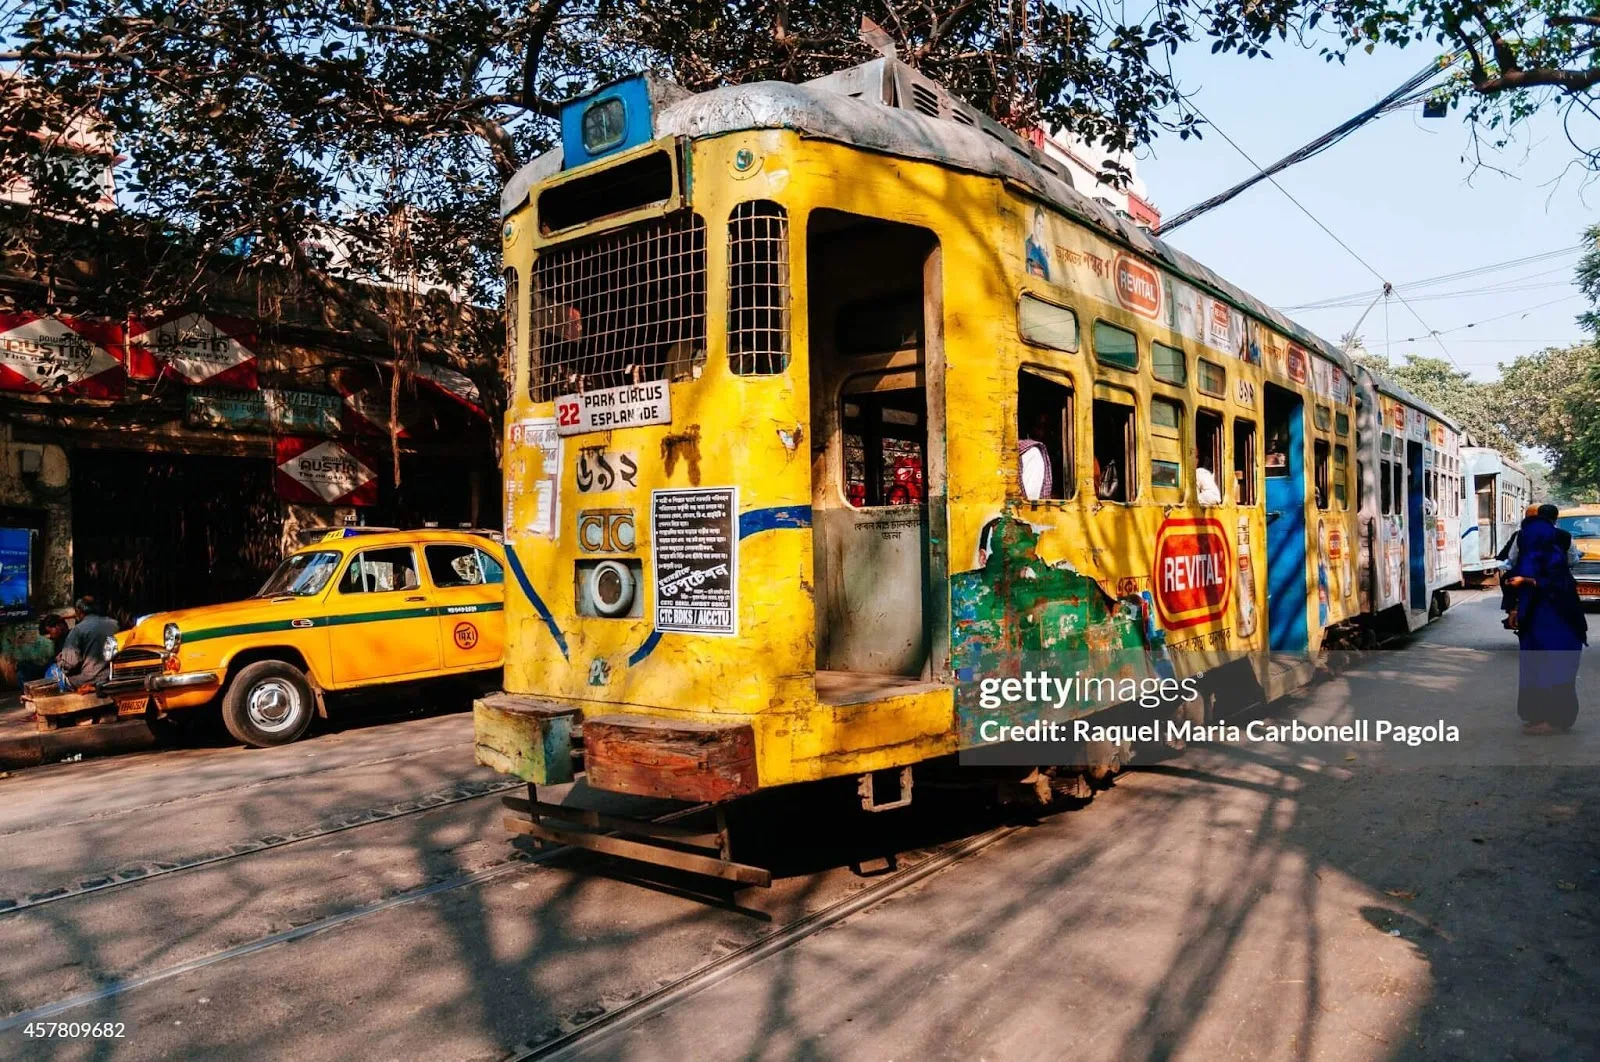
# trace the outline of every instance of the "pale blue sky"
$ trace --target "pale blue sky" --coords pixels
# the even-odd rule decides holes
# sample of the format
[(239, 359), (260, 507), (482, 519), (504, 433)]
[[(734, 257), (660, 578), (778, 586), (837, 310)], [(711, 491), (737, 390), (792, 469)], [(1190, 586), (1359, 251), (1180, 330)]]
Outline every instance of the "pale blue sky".
[[(1564, 172), (1575, 154), (1554, 120), (1542, 122), (1514, 148), (1485, 158), (1515, 176), (1471, 169), (1469, 133), (1458, 111), (1443, 119), (1424, 119), (1417, 107), (1384, 115), (1323, 154), (1279, 174), (1278, 182), (1374, 268), (1396, 285), (1574, 246), (1600, 206), (1600, 185), (1586, 188), (1580, 171)], [(1415, 48), (1354, 55), (1343, 68), (1289, 45), (1279, 45), (1272, 60), (1211, 56), (1199, 48), (1174, 60), (1174, 70), (1200, 110), (1263, 166), (1369, 106), (1423, 66), (1430, 53)], [(1272, 186), (1265, 182), (1173, 233), (1172, 242), (1265, 301), (1281, 308), (1380, 288), (1380, 282)], [(1577, 252), (1405, 294), (1458, 365), (1487, 380), (1497, 376), (1497, 362), (1584, 337), (1572, 318), (1586, 306), (1570, 282)], [(1139, 170), (1155, 203), (1169, 217), (1255, 172), (1213, 129), (1199, 143), (1165, 136), (1141, 159)], [(1397, 301), (1391, 300), (1386, 322), (1382, 304), (1361, 325), (1368, 349), (1394, 358), (1413, 351), (1443, 358), (1439, 344), (1423, 337), (1426, 329)], [(1288, 312), (1305, 326), (1334, 342), (1357, 321), (1367, 303), (1348, 308)], [(1489, 285), (1524, 289), (1496, 293), (1476, 291)], [(1471, 329), (1459, 326), (1501, 316)]]

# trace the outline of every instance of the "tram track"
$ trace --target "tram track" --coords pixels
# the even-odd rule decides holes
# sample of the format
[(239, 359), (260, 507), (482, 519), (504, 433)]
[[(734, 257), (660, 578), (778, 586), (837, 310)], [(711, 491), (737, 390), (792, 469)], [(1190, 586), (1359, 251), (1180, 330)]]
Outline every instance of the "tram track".
[(939, 850), (923, 860), (816, 911), (797, 918), (773, 932), (691, 971), (687, 974), (557, 1036), (538, 1042), (519, 1045), (503, 1058), (503, 1062), (541, 1062), (580, 1058), (586, 1050), (669, 1009), (761, 962), (850, 917), (887, 900), (894, 895), (1026, 828), (1020, 825), (1003, 825)]
[[(564, 1058), (652, 1016), (858, 912), (868, 908), (1026, 827), (1006, 824), (935, 851), (926, 858), (820, 910), (802, 916), (746, 946), (718, 958), (637, 999), (551, 1039), (518, 1046), (508, 1059)], [(327, 932), (377, 914), (461, 889), (486, 884), (527, 868), (583, 852), (569, 846), (554, 846), (535, 852), (516, 852), (503, 860), (306, 923), (149, 972), (104, 981), (91, 989), (0, 1018), (0, 1034), (187, 974)], [(659, 816), (655, 822), (666, 822), (704, 810), (699, 806)], [(456, 801), (492, 795), (488, 790)], [(341, 827), (347, 829), (382, 819)]]
[(0, 829), (0, 841), (44, 830), (53, 830), (99, 822), (155, 809), (167, 808), (193, 801), (238, 793), (287, 781), (301, 781), (318, 775), (342, 771), (350, 771), (404, 761), (471, 746), (472, 742), (468, 740), (450, 742), (396, 754), (343, 763), (331, 763), (308, 770), (287, 771), (238, 784), (209, 789), (69, 819), (55, 820), (9, 829)]
[(325, 824), (315, 825), (294, 832), (269, 834), (243, 842), (231, 843), (224, 851), (212, 851), (179, 861), (146, 861), (67, 885), (30, 893), (21, 897), (0, 897), (0, 918), (58, 902), (138, 884), (178, 873), (221, 864), (266, 851), (334, 835), (365, 826), (395, 821), (413, 815), (522, 788), (524, 783), (497, 779), (493, 781), (458, 783), (419, 797), (378, 808), (371, 808), (340, 816)]

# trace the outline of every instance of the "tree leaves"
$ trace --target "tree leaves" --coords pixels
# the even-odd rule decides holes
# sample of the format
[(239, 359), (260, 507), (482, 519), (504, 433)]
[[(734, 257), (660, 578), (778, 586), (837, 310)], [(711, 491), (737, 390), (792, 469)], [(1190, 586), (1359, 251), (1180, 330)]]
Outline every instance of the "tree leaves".
[[(24, 78), (0, 81), (0, 169), (28, 175), (36, 206), (0, 227), (0, 254), (47, 277), (86, 254), (127, 254), (126, 265), (111, 263), (84, 293), (113, 313), (159, 309), (210, 297), (223, 281), (332, 298), (358, 281), (381, 281), (408, 295), (389, 301), (387, 329), (355, 307), (343, 311), (405, 352), (445, 359), (491, 390), (499, 315), (471, 310), (499, 301), (497, 192), (515, 168), (554, 142), (557, 101), (638, 69), (664, 69), (692, 91), (764, 79), (806, 80), (875, 56), (857, 37), (863, 16), (880, 25), (902, 58), (1007, 125), (1060, 127), (1113, 149), (1133, 148), (1170, 131), (1187, 140), (1202, 130), (1161, 58), (1205, 37), (1213, 50), (1269, 60), (1268, 43), (1332, 26), (1331, 60), (1357, 44), (1451, 39), (1459, 12), (1435, 0), (1413, 0), (1393, 10), (1372, 0), (1313, 5), (1301, 0), (1169, 0), (1136, 17), (1102, 2), (941, 0), (921, 6), (871, 0), (245, 0), (227, 4), (174, 5), (161, 0), (23, 0), (0, 11), (0, 55)], [(1516, 56), (1561, 63), (1582, 53), (1594, 30), (1585, 24), (1550, 25), (1549, 16), (1586, 12), (1579, 4), (1536, 0), (1529, 10), (1547, 20), (1542, 44), (1517, 37)], [(58, 164), (62, 153), (80, 158), (117, 152), (121, 212), (105, 213), (91, 167)], [(1532, 105), (1523, 99), (1500, 115), (1510, 122)], [(1490, 4), (1484, 17), (1506, 19), (1508, 7)], [(1472, 80), (1457, 80), (1449, 92), (1471, 92)]]

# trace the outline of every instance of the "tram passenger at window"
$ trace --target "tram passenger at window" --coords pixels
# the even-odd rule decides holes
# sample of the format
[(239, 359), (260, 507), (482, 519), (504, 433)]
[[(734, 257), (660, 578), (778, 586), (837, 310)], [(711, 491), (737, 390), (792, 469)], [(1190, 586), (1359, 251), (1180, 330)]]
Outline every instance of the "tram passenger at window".
[[(1266, 468), (1271, 469), (1286, 469), (1288, 462), (1288, 446), (1287, 429), (1281, 427), (1272, 430), (1269, 434), (1266, 443)], [(1281, 475), (1283, 473), (1268, 473)]]
[(1051, 458), (1049, 445), (1051, 432), (1050, 417), (1046, 411), (1041, 410), (1036, 414), (1025, 435), (1019, 439), (1019, 474), (1023, 495), (1029, 501), (1052, 498), (1055, 472)]
[(1222, 504), (1222, 494), (1220, 488), (1212, 471), (1205, 467), (1201, 466), (1196, 469), (1195, 477), (1197, 493), (1197, 503), (1203, 505), (1217, 505)]

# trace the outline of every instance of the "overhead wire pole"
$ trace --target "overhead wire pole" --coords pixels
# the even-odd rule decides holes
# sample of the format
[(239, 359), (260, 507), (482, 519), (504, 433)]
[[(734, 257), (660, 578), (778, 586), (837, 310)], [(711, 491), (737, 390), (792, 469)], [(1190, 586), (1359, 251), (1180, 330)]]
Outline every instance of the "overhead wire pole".
[(1342, 348), (1348, 350), (1355, 340), (1362, 324), (1374, 308), (1382, 301), (1388, 298), (1392, 292), (1392, 285), (1385, 283), (1377, 296), (1366, 308), (1347, 334), (1350, 338), (1350, 342), (1343, 344)]

